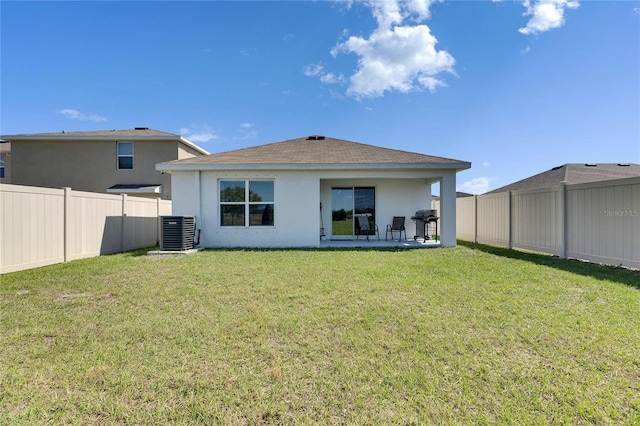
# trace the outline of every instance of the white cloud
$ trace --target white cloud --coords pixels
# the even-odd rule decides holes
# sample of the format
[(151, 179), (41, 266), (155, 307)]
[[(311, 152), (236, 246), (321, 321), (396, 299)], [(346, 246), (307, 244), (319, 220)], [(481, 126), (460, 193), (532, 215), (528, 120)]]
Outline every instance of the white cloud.
[(446, 51), (436, 49), (437, 40), (427, 25), (402, 25), (407, 21), (419, 22), (430, 17), (429, 7), (435, 1), (431, 0), (397, 1), (372, 1), (366, 2), (379, 25), (368, 38), (353, 36), (335, 46), (331, 52), (334, 57), (341, 53), (354, 54), (359, 57), (357, 70), (349, 79), (348, 95), (358, 98), (367, 97), (381, 97), (387, 91), (407, 92), (426, 89), (433, 91), (438, 87), (447, 85), (436, 76), (444, 71), (454, 74), (455, 59)]
[(489, 177), (477, 177), (463, 183), (457, 186), (457, 191), (465, 192), (473, 194), (482, 194), (490, 190), (490, 183), (496, 179)]
[(523, 3), (527, 10), (524, 15), (527, 16), (532, 16), (524, 29), (520, 27), (519, 32), (526, 35), (536, 34), (560, 27), (564, 24), (564, 13), (566, 9), (574, 9), (579, 7), (579, 1), (563, 0), (525, 0)]
[(195, 129), (186, 127), (181, 128), (179, 132), (180, 134), (190, 141), (196, 143), (204, 143), (209, 142), (213, 140), (219, 139), (219, 137), (209, 126), (203, 126), (199, 129)]
[(308, 64), (303, 70), (304, 75), (310, 77), (315, 77), (323, 74), (323, 66), (319, 64)]
[(254, 127), (253, 123), (245, 122), (240, 124), (239, 128), (237, 131), (237, 135), (233, 139), (239, 140), (243, 140), (252, 139), (258, 136), (258, 132), (252, 128)]
[(350, 83), (347, 94), (357, 97), (378, 97), (383, 96), (385, 91), (395, 90), (403, 93), (424, 88), (433, 91), (439, 86), (446, 85), (435, 76), (443, 71), (454, 73), (453, 68), (455, 60), (447, 51), (436, 51), (437, 39), (431, 34), (428, 26), (423, 25), (415, 26), (397, 26), (391, 29), (382, 30), (378, 29), (367, 39), (352, 36), (347, 41), (336, 46), (334, 52), (341, 52), (354, 53), (360, 57), (356, 73), (350, 77)]
[(70, 119), (81, 121), (85, 121), (102, 122), (107, 121), (107, 118), (99, 115), (93, 114), (86, 114), (74, 109), (62, 109), (57, 112)]
[(331, 72), (324, 72), (324, 66), (320, 64), (308, 64), (303, 70), (304, 75), (310, 77), (318, 77), (322, 83), (331, 84), (344, 83), (345, 79), (342, 74), (338, 75)]
[(342, 74), (338, 75), (334, 75), (336, 74), (330, 72), (320, 76), (320, 81), (324, 83), (332, 84), (336, 83), (340, 83), (344, 82), (344, 77)]

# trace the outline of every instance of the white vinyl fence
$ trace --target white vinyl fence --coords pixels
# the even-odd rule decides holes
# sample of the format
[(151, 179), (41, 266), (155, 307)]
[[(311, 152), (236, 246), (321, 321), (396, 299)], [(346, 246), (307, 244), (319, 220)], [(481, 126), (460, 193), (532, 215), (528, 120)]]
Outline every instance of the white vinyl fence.
[(6, 273), (84, 258), (125, 251), (157, 245), (160, 237), (160, 215), (171, 215), (171, 201), (136, 197), (75, 191), (70, 188), (55, 189), (3, 184), (0, 188), (0, 273)]
[(530, 190), (513, 191), (462, 198), (457, 199), (457, 238), (480, 243), (527, 249), (556, 255), (563, 258), (570, 257), (609, 264), (640, 268), (640, 177), (583, 184), (566, 185)]

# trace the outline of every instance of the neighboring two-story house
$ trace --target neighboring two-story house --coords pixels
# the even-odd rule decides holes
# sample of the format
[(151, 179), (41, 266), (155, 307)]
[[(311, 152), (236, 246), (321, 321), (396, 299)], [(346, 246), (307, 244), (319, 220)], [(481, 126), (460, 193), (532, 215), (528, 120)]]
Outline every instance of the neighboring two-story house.
[(0, 183), (4, 183), (8, 184), (11, 183), (11, 143), (7, 142), (3, 140), (0, 140)]
[(116, 130), (4, 135), (0, 137), (11, 144), (11, 184), (58, 188), (67, 187), (82, 191), (123, 194), (171, 199), (171, 179), (169, 175), (156, 171), (156, 164), (168, 161), (184, 159), (208, 154), (208, 152), (179, 135), (141, 127), (131, 130)]

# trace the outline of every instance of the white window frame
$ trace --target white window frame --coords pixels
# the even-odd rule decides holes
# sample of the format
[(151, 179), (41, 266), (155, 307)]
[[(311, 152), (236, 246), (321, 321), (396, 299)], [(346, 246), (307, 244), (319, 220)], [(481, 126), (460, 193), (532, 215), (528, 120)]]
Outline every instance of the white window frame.
[[(134, 146), (133, 142), (121, 141), (123, 142), (117, 142), (116, 153), (117, 154), (116, 159), (116, 166), (118, 170), (133, 170), (134, 168)], [(131, 159), (131, 168), (124, 168), (120, 167), (120, 158), (124, 158), (126, 157), (130, 157)], [(131, 152), (130, 156), (129, 154), (123, 155), (125, 154), (120, 154), (120, 146), (125, 144), (130, 144), (131, 146)]]
[(6, 159), (5, 155), (0, 155), (0, 178), (4, 178), (5, 176), (6, 168)]
[[(218, 211), (220, 216), (218, 225), (223, 228), (271, 228), (275, 227), (275, 179), (254, 179), (232, 178), (224, 178), (218, 180)], [(244, 182), (244, 201), (237, 201), (233, 202), (229, 201), (221, 201), (220, 195), (221, 191), (222, 182)], [(250, 186), (251, 182), (271, 182), (273, 186), (273, 201), (250, 201)], [(254, 205), (270, 205), (273, 218), (271, 225), (251, 225), (250, 208)], [(244, 206), (244, 225), (224, 225), (223, 220), (222, 207), (225, 206), (234, 206), (232, 205)]]

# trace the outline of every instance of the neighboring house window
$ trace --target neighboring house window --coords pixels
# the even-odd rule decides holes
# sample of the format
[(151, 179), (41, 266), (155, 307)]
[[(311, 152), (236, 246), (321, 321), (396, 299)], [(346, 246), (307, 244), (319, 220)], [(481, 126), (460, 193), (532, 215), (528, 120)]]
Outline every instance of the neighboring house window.
[(118, 142), (117, 147), (117, 161), (118, 169), (133, 169), (133, 143), (129, 142)]
[(5, 157), (4, 155), (0, 155), (0, 178), (4, 178), (5, 176)]
[(274, 226), (274, 182), (270, 180), (220, 180), (220, 226)]

